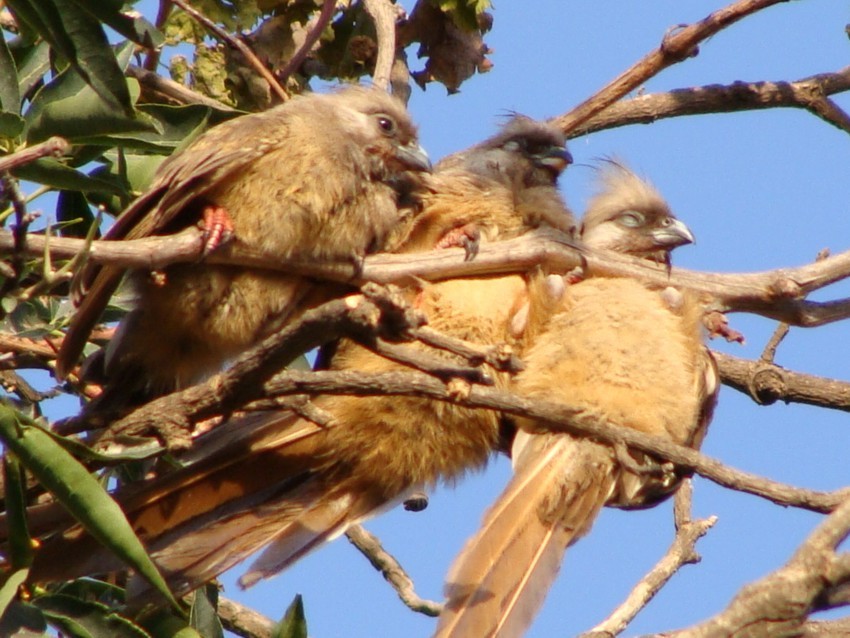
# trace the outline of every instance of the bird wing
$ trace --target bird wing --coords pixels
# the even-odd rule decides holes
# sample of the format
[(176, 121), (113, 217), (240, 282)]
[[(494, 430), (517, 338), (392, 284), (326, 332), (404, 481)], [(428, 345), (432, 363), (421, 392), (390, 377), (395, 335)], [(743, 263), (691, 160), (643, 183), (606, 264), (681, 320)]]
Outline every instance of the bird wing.
[[(104, 240), (138, 239), (154, 235), (176, 224), (186, 226), (197, 219), (178, 219), (191, 203), (201, 199), (212, 190), (220, 188), (230, 179), (239, 175), (242, 169), (280, 144), (284, 136), (276, 129), (276, 137), (257, 140), (248, 146), (243, 140), (261, 127), (274, 114), (264, 113), (245, 118), (237, 118), (211, 129), (201, 138), (182, 152), (173, 156), (164, 162), (150, 188), (127, 207), (105, 235)], [(76, 275), (72, 284), (72, 297), (78, 308), (71, 322), (57, 356), (57, 375), (60, 379), (67, 375), (79, 357), (91, 333), (123, 277), (124, 269), (89, 263)], [(279, 128), (281, 124), (278, 117), (275, 126)]]

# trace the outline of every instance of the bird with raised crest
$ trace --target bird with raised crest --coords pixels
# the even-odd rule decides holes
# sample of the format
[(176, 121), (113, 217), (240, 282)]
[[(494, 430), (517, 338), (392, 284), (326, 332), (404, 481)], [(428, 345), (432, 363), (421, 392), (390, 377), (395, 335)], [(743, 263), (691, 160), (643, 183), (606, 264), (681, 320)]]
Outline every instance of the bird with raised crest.
[[(711, 417), (719, 384), (715, 364), (702, 339), (702, 307), (688, 292), (652, 290), (634, 279), (596, 277), (568, 285), (549, 278), (536, 281), (528, 303), (543, 306), (544, 319), (526, 336), (530, 343), (524, 355), (525, 369), (517, 376), (512, 389), (527, 398), (562, 402), (574, 408), (600, 416), (606, 423), (663, 437), (679, 444), (699, 448)], [(600, 509), (605, 505), (629, 508), (651, 507), (674, 492), (685, 474), (636, 452), (617, 452), (603, 444), (558, 431), (557, 424), (519, 418), (511, 452), (515, 475), (485, 515), (481, 527), (454, 562), (446, 581), (447, 599), (435, 635), (441, 637), (513, 638), (525, 634), (557, 574), (566, 548), (589, 531)], [(584, 217), (582, 240), (590, 247), (605, 248), (668, 264), (671, 250), (693, 241), (693, 235), (672, 213), (655, 188), (618, 163), (603, 168), (600, 191), (591, 201)]]

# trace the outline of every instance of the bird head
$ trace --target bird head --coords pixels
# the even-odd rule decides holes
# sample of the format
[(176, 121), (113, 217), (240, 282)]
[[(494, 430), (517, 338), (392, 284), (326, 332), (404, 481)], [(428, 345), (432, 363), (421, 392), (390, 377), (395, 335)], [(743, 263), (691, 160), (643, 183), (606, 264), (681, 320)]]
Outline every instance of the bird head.
[(432, 167), (428, 155), (418, 142), (417, 130), (403, 104), (397, 99), (378, 89), (361, 87), (349, 87), (331, 95), (345, 105), (339, 113), (345, 132), (364, 149), (369, 161), (370, 176), (376, 179), (387, 180), (403, 172), (430, 172)]
[(466, 151), (447, 158), (440, 166), (462, 165), (464, 169), (484, 177), (513, 185), (519, 183), (526, 187), (555, 185), (558, 177), (573, 160), (566, 148), (564, 134), (554, 126), (520, 115), (513, 115), (499, 133)]
[(609, 160), (600, 170), (600, 188), (589, 204), (582, 223), (581, 234), (583, 243), (593, 248), (601, 248), (652, 260), (669, 265), (671, 251), (678, 247), (695, 242), (695, 237), (687, 226), (675, 217), (665, 200), (651, 184), (618, 162)]

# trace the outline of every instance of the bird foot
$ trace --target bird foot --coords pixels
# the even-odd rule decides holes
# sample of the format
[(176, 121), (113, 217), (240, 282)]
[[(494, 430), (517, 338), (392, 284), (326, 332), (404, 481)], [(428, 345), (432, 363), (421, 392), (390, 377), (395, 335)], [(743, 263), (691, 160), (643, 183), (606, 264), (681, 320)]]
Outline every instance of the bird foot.
[(730, 327), (726, 315), (718, 311), (710, 311), (704, 316), (703, 321), (709, 333), (710, 338), (722, 337), (728, 342), (736, 342), (743, 345), (745, 342), (745, 336), (740, 332)]
[(480, 246), (481, 233), (477, 225), (473, 223), (469, 223), (450, 230), (442, 236), (435, 246), (437, 249), (441, 249), (455, 247), (463, 247), (465, 251), (465, 261), (471, 261), (477, 256)]
[(563, 278), (566, 285), (573, 285), (579, 283), (585, 279), (585, 270), (580, 266), (574, 268), (570, 271), (565, 274)]
[(200, 226), (203, 232), (203, 244), (202, 255), (207, 256), (219, 247), (232, 239), (234, 231), (232, 219), (225, 208), (217, 206), (205, 206), (203, 210)]

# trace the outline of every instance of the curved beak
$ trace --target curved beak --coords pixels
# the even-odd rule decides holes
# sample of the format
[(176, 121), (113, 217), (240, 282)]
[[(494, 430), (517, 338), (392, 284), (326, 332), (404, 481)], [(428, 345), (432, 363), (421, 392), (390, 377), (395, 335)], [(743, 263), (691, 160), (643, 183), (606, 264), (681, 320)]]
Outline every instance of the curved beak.
[(549, 169), (553, 171), (557, 174), (563, 173), (567, 166), (573, 163), (573, 157), (565, 147), (553, 146), (548, 149), (544, 154), (537, 156), (536, 161), (538, 165)]
[(654, 229), (652, 232), (653, 239), (658, 246), (662, 246), (668, 249), (672, 249), (683, 245), (695, 243), (696, 240), (693, 234), (686, 224), (675, 218), (671, 217), (668, 225)]
[(395, 154), (396, 159), (409, 170), (431, 172), (432, 168), (431, 162), (427, 153), (419, 144), (414, 141), (407, 145), (403, 146), (400, 145), (396, 147)]

